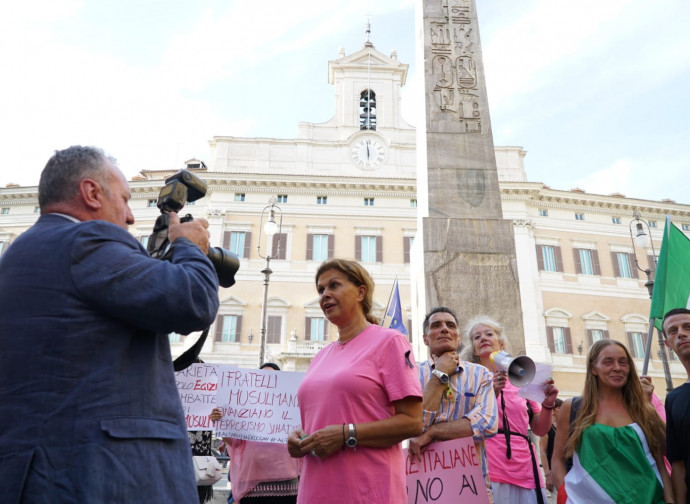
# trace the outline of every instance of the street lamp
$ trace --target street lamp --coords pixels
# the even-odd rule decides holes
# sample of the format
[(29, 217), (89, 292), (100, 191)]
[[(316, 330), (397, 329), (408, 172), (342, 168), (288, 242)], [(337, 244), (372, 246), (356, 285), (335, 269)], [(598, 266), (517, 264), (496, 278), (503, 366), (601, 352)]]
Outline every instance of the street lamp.
[[(275, 196), (269, 199), (269, 204), (262, 210), (258, 244), (258, 253), (260, 257), (266, 260), (266, 266), (261, 272), (264, 276), (264, 283), (263, 302), (261, 316), (259, 367), (264, 363), (266, 341), (267, 323), (267, 301), (269, 281), (272, 271), (270, 268), (270, 261), (280, 255), (280, 239), (279, 239), (273, 256), (273, 238), (276, 233), (280, 234), (282, 227), (282, 210), (277, 206)], [(265, 256), (261, 254), (262, 229), (266, 237), (268, 244), (268, 251)], [(276, 223), (276, 212), (280, 220)], [(268, 220), (264, 223), (264, 219), (268, 216)]]
[[(645, 284), (651, 300), (653, 294), (654, 282), (651, 278), (651, 274), (656, 270), (656, 254), (649, 225), (646, 221), (640, 218), (640, 214), (635, 210), (629, 226), (634, 258), (637, 269), (645, 273), (647, 280)], [(661, 331), (657, 331), (659, 348), (659, 356), (662, 362), (667, 388), (667, 392), (670, 392), (673, 388), (663, 337)], [(635, 246), (642, 248), (652, 248), (653, 263), (646, 269), (640, 268)], [(647, 374), (651, 349), (651, 341), (654, 329), (654, 320), (650, 318), (649, 325), (648, 336), (645, 345), (645, 356), (642, 373), (643, 375)]]

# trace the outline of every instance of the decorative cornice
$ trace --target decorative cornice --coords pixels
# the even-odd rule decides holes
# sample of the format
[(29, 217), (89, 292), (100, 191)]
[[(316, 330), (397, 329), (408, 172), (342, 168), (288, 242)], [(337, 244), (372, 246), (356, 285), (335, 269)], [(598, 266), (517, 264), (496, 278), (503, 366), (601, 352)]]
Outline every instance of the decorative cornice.
[(623, 215), (632, 214), (636, 209), (643, 217), (650, 216), (669, 215), (686, 217), (690, 218), (690, 205), (674, 203), (668, 200), (662, 201), (656, 201), (622, 197), (618, 195), (600, 195), (584, 193), (579, 191), (566, 191), (554, 190), (543, 184), (530, 182), (503, 182), (499, 184), (502, 199), (506, 201), (524, 201), (535, 207), (544, 208), (575, 210), (583, 212), (599, 213), (609, 215), (617, 213)]

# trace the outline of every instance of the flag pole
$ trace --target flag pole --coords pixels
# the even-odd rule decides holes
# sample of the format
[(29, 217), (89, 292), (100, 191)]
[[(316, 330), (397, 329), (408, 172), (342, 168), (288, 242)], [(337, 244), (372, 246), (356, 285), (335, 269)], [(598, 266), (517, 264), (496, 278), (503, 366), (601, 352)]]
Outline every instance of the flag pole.
[(396, 275), (393, 286), (392, 287), (386, 307), (384, 311), (383, 316), (380, 322), (380, 324), (382, 327), (384, 322), (387, 314), (390, 308), (390, 304), (393, 297), (393, 296), (397, 282), (397, 275)]
[[(642, 371), (642, 375), (647, 375), (651, 351), (651, 345), (653, 334), (655, 319), (650, 317), (649, 324), (649, 328), (646, 342), (645, 343), (645, 353)], [(663, 348), (660, 348), (660, 351), (663, 351)]]

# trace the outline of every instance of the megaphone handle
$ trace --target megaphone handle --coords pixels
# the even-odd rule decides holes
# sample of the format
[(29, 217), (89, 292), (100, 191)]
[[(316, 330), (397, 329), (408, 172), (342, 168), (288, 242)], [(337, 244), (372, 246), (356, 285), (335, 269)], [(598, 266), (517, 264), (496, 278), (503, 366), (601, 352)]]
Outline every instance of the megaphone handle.
[(503, 427), (504, 433), (506, 440), (506, 457), (510, 461), (512, 453), (510, 441), (510, 428), (508, 419), (505, 407), (505, 403), (503, 391), (502, 389), (500, 392), (500, 397), (502, 413)]

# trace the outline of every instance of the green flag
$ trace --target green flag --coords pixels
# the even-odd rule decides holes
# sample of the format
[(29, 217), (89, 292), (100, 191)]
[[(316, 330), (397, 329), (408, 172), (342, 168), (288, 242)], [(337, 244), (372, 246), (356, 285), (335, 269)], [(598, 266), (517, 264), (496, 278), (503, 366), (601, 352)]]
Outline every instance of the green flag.
[(667, 216), (655, 277), (650, 314), (650, 318), (656, 319), (655, 326), (660, 330), (664, 314), (671, 309), (688, 307), (690, 303), (690, 241), (681, 230), (671, 223), (670, 218)]

